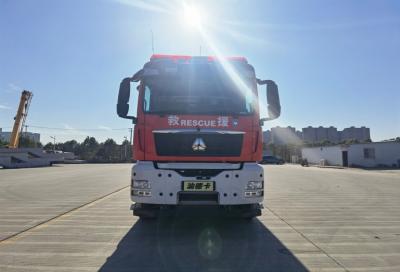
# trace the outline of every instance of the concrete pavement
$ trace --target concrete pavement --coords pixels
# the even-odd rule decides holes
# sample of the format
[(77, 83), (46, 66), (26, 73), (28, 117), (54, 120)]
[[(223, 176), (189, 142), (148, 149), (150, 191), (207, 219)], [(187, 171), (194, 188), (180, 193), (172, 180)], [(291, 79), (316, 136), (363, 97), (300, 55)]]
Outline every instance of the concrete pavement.
[(82, 164), (78, 165), (56, 165), (52, 167), (40, 168), (10, 169), (0, 169), (0, 240), (50, 219), (61, 214), (69, 211), (105, 195), (129, 185), (130, 166), (125, 164), (106, 165), (100, 164)]
[(51, 168), (0, 170), (0, 236), (3, 240), (0, 244), (0, 271), (259, 271), (400, 271), (400, 171), (367, 171), (363, 170), (306, 168), (292, 165), (266, 166), (266, 197), (262, 216), (250, 222), (212, 217), (177, 216), (151, 221), (141, 221), (131, 215), (129, 195), (129, 165), (64, 165)]

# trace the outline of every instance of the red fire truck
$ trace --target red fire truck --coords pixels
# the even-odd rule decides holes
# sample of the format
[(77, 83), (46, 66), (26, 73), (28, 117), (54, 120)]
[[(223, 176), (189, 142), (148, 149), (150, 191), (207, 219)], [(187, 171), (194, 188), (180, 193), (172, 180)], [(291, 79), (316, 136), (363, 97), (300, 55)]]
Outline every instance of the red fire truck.
[[(262, 126), (264, 121), (275, 119), (280, 115), (280, 103), (277, 85), (271, 80), (261, 80), (256, 77), (254, 69), (244, 57), (222, 58), (199, 56), (165, 55), (153, 55), (143, 68), (133, 75), (122, 80), (118, 97), (117, 112), (120, 117), (132, 120), (135, 125), (133, 152), (137, 163), (132, 167), (131, 182), (131, 198), (134, 203), (132, 209), (134, 214), (143, 218), (157, 217), (161, 209), (173, 208), (179, 205), (210, 205), (247, 218), (261, 215), (265, 179), (262, 167), (257, 164), (262, 155)], [(138, 100), (136, 116), (129, 115), (130, 89), (137, 81)], [(257, 85), (266, 85), (267, 111), (269, 116), (260, 118), (260, 106), (258, 97), (266, 94), (257, 91)]]

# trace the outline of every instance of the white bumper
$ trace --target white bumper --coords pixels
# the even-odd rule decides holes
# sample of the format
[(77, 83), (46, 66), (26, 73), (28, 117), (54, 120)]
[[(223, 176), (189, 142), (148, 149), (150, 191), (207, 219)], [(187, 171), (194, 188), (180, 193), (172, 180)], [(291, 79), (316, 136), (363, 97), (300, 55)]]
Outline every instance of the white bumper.
[[(169, 205), (186, 204), (191, 202), (183, 201), (182, 195), (187, 193), (182, 191), (182, 185), (183, 181), (211, 181), (215, 182), (215, 191), (208, 193), (199, 192), (198, 194), (212, 194), (216, 196), (214, 204), (221, 205), (236, 205), (261, 203), (263, 200), (263, 189), (253, 190), (249, 190), (246, 188), (249, 181), (264, 181), (263, 167), (255, 163), (232, 164), (228, 163), (161, 163), (155, 164), (150, 161), (139, 161), (132, 168), (132, 185), (134, 180), (144, 180), (149, 182), (150, 188), (146, 189), (140, 188), (131, 188), (131, 198), (133, 202), (150, 204)], [(204, 204), (209, 205), (211, 201), (194, 201), (190, 203), (200, 205)], [(215, 171), (218, 173), (210, 176), (206, 170), (217, 169), (224, 171)], [(181, 171), (188, 172), (196, 172), (192, 176), (182, 175)], [(196, 197), (197, 192), (191, 192), (192, 195), (185, 195), (185, 201), (192, 196)], [(202, 169), (207, 173), (199, 175), (196, 170)]]

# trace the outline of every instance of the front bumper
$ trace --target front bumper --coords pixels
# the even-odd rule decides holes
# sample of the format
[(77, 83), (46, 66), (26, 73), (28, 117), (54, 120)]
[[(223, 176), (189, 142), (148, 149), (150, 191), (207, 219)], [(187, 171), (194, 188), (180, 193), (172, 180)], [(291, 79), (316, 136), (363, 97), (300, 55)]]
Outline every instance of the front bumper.
[[(132, 168), (132, 185), (134, 180), (145, 180), (149, 182), (151, 188), (133, 188), (131, 184), (131, 197), (132, 201), (138, 203), (164, 205), (237, 205), (261, 203), (263, 200), (263, 189), (253, 190), (245, 189), (249, 181), (264, 181), (263, 167), (255, 163), (230, 164), (228, 163), (161, 163), (157, 164), (150, 161), (139, 161)], [(215, 182), (215, 191), (211, 192), (184, 192), (182, 188), (183, 181), (211, 181)]]

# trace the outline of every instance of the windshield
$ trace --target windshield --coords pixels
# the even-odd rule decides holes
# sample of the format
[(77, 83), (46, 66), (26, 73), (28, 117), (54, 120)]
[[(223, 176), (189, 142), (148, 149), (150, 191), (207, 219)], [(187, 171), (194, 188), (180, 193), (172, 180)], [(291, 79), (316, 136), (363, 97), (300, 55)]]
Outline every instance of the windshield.
[(226, 73), (216, 65), (206, 64), (204, 65), (184, 65), (177, 68), (176, 72), (169, 75), (155, 76), (145, 79), (144, 82), (145, 87), (144, 92), (143, 107), (145, 112), (152, 113), (173, 113), (177, 114), (181, 113), (192, 114), (231, 114), (244, 115), (253, 113), (253, 99), (255, 87), (255, 77), (246, 77), (239, 73), (240, 78), (248, 87), (248, 91), (240, 89)]

